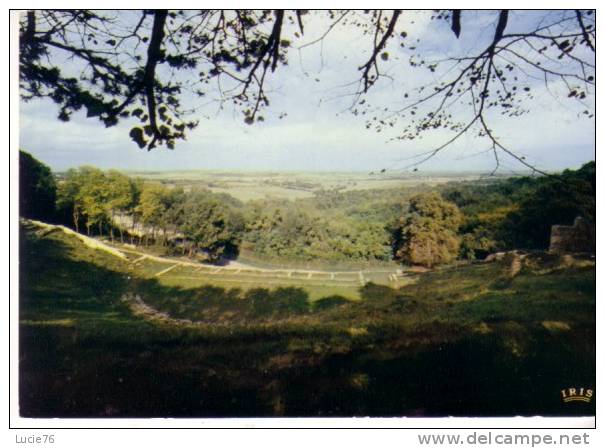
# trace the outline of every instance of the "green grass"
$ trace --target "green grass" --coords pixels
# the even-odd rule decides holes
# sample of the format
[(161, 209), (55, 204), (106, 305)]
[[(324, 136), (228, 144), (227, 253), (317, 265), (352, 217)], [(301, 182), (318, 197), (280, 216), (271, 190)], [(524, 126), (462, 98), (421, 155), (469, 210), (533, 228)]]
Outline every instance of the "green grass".
[[(86, 247), (74, 238), (59, 232), (37, 237), (34, 227), (24, 226), (21, 233), (20, 294), (20, 408), (23, 416), (49, 417), (66, 416), (208, 416), (493, 415), (594, 415), (594, 404), (562, 404), (557, 391), (568, 386), (595, 387), (595, 270), (590, 264), (565, 267), (561, 260), (532, 255), (519, 275), (508, 279), (506, 263), (465, 265), (417, 275), (399, 289), (376, 283), (347, 288), (294, 280), (292, 284), (269, 285), (252, 276), (255, 282), (245, 287), (206, 275), (197, 283), (178, 280), (191, 269), (181, 266), (157, 278), (153, 275), (171, 265), (147, 260), (134, 268), (130, 262)], [(121, 298), (126, 294), (137, 294), (149, 305), (175, 319), (190, 319), (195, 326), (138, 318)]]
[[(206, 285), (226, 288), (238, 288), (244, 291), (257, 288), (302, 287), (307, 292), (310, 302), (329, 296), (340, 295), (352, 300), (360, 299), (359, 289), (360, 281), (358, 272), (339, 272), (332, 274), (327, 272), (313, 273), (310, 278), (308, 272), (294, 270), (288, 275), (287, 271), (222, 268), (204, 265), (205, 266), (178, 265), (178, 260), (162, 262), (150, 259), (145, 259), (131, 265), (127, 269), (135, 276), (146, 278), (156, 278), (161, 285), (186, 289), (199, 288)], [(375, 283), (388, 285), (390, 281), (388, 275), (396, 270), (392, 269), (384, 272), (364, 272), (364, 280)], [(141, 256), (130, 254), (129, 261), (135, 261)], [(407, 280), (401, 280), (398, 285), (404, 285)], [(162, 274), (168, 268), (172, 269)]]
[(358, 290), (360, 288), (358, 283), (352, 283), (344, 285), (326, 285), (319, 282), (315, 283), (307, 281), (301, 281), (294, 278), (290, 279), (286, 278), (264, 278), (236, 275), (229, 277), (212, 276), (186, 277), (166, 275), (159, 279), (160, 284), (171, 287), (180, 287), (186, 289), (194, 289), (209, 285), (226, 289), (232, 289), (236, 288), (245, 291), (252, 289), (261, 288), (275, 289), (281, 287), (301, 287), (308, 293), (308, 297), (310, 301), (333, 295), (340, 295), (357, 301), (360, 297)]
[(526, 275), (515, 278), (506, 289), (489, 290), (477, 299), (458, 305), (452, 309), (452, 316), (457, 319), (467, 319), (489, 321), (513, 320), (517, 322), (528, 324), (550, 320), (567, 322), (580, 327), (594, 324), (594, 314), (596, 293), (594, 278), (594, 268), (587, 267), (578, 269), (568, 269), (563, 273), (553, 273), (541, 275)]

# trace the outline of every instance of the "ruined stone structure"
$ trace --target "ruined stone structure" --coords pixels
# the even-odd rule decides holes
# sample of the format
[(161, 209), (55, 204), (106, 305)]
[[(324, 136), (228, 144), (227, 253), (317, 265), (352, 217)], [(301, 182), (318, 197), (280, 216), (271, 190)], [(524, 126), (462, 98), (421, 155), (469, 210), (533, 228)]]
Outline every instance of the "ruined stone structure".
[(574, 221), (573, 226), (553, 225), (551, 229), (551, 234), (549, 251), (556, 253), (573, 252), (578, 252), (595, 253), (596, 241), (595, 225), (590, 223), (578, 216)]

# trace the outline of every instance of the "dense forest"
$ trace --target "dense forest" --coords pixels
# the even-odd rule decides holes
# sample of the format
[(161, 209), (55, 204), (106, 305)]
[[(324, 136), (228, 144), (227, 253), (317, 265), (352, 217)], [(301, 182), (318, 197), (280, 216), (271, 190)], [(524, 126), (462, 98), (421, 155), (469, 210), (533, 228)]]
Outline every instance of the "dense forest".
[(242, 251), (266, 261), (298, 261), (317, 260), (329, 262), (349, 261), (362, 263), (395, 261), (428, 266), (452, 262), (457, 259), (480, 259), (492, 252), (515, 249), (544, 249), (548, 248), (551, 226), (555, 224), (571, 224), (578, 215), (590, 222), (595, 221), (595, 163), (591, 162), (576, 170), (536, 177), (516, 177), (468, 182), (453, 182), (436, 187), (421, 186), (353, 191), (317, 190), (311, 198), (291, 200), (266, 199), (242, 202), (224, 193), (214, 193), (206, 189), (176, 187), (130, 177), (116, 170), (105, 171), (88, 166), (53, 175), (48, 167), (22, 150), (20, 154), (21, 185), (20, 214), (24, 217), (65, 224), (80, 232), (130, 243), (154, 246), (158, 251), (204, 258), (214, 262), (235, 257)]

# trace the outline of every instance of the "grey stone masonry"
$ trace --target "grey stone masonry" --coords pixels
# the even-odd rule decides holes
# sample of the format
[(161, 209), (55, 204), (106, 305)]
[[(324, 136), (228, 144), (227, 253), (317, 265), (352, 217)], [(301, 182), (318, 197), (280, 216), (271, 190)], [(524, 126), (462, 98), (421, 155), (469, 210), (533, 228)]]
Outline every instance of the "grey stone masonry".
[(595, 244), (596, 238), (595, 225), (588, 222), (580, 217), (576, 217), (572, 226), (557, 225), (553, 225), (551, 229), (550, 246), (548, 250), (555, 253), (572, 252), (578, 252), (595, 253)]

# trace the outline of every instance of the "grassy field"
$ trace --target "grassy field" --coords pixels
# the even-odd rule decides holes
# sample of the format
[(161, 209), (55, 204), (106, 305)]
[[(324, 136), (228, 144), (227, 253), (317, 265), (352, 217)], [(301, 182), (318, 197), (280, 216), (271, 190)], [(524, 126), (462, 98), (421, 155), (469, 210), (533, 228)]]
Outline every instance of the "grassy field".
[(302, 287), (307, 292), (309, 301), (319, 300), (323, 297), (338, 295), (351, 300), (361, 300), (360, 286), (369, 282), (386, 285), (400, 286), (413, 282), (415, 278), (408, 276), (399, 278), (396, 284), (388, 279), (389, 272), (396, 273), (395, 269), (388, 271), (337, 271), (333, 272), (323, 271), (313, 271), (293, 269), (263, 269), (207, 266), (209, 265), (181, 264), (179, 259), (166, 259), (162, 262), (147, 258), (134, 263), (129, 269), (137, 277), (156, 278), (160, 285), (188, 289), (197, 288), (207, 285), (228, 289), (237, 288), (245, 292), (252, 289), (259, 288)]
[(226, 266), (216, 266), (192, 262), (185, 257), (158, 257), (153, 254), (146, 255), (140, 249), (135, 251), (123, 245), (115, 244), (116, 248), (123, 251), (129, 261), (128, 272), (140, 278), (154, 279), (161, 285), (186, 289), (198, 288), (206, 285), (224, 288), (236, 288), (246, 291), (257, 288), (303, 287), (308, 294), (309, 301), (319, 300), (323, 297), (338, 295), (353, 300), (360, 300), (359, 286), (370, 282), (385, 285), (400, 286), (416, 281), (412, 276), (400, 276), (395, 283), (389, 276), (398, 271), (392, 264), (388, 270), (383, 266), (375, 270), (361, 269), (357, 271), (328, 271), (306, 270), (302, 268), (270, 267), (264, 268), (246, 265)]
[(349, 287), (301, 278), (279, 279), (279, 283), (269, 284), (268, 279), (255, 277), (250, 285), (234, 284), (232, 275), (226, 280), (182, 265), (158, 276), (169, 265), (130, 254), (128, 261), (87, 247), (78, 240), (59, 231), (44, 233), (26, 223), (21, 232), (20, 293), (20, 411), (23, 416), (47, 417), (208, 416), (435, 416), (594, 415), (594, 403), (562, 403), (559, 390), (569, 387), (595, 387), (595, 275), (594, 262), (538, 253), (525, 257), (520, 274), (511, 276), (509, 261), (463, 265), (417, 275), (400, 286), (370, 282)]

